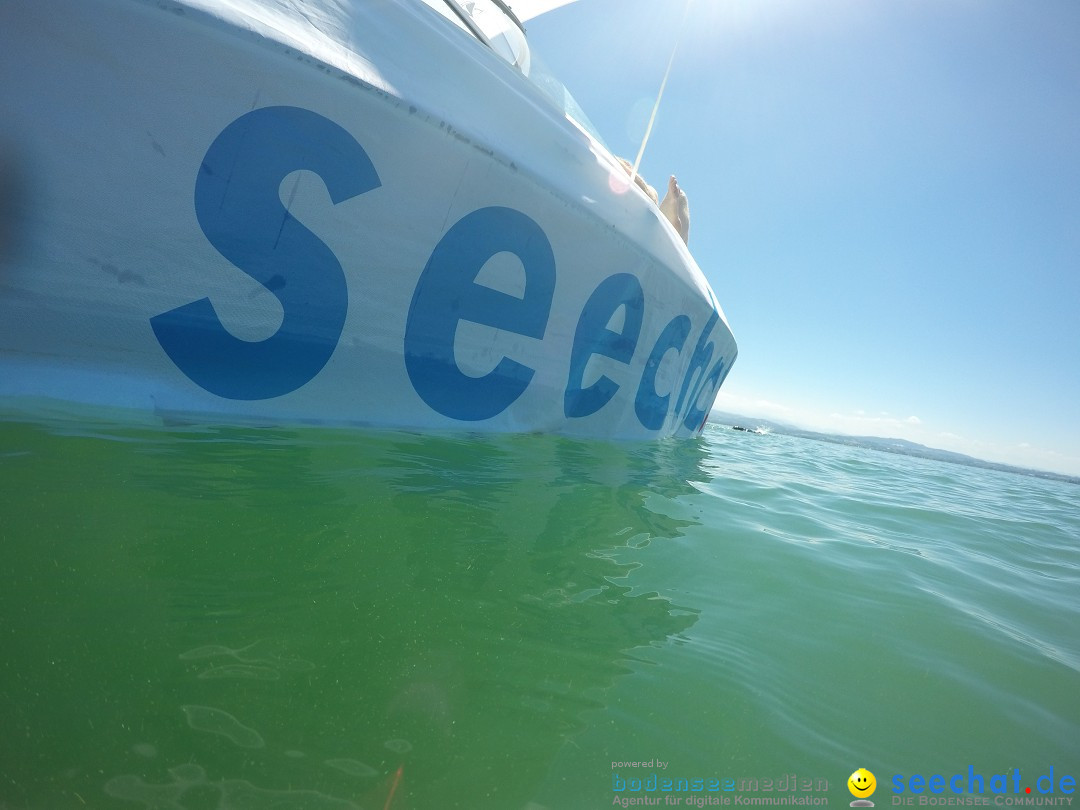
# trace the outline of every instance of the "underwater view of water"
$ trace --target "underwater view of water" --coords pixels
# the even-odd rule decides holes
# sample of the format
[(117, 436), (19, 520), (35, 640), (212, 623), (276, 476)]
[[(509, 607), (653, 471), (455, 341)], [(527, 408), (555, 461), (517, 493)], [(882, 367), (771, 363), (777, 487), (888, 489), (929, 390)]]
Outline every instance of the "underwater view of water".
[(309, 428), (153, 426), (10, 419), (0, 423), (0, 645), (0, 808), (277, 808), (572, 810), (618, 806), (849, 805), (848, 776), (862, 766), (877, 776), (876, 807), (942, 799), (1069, 804), (1080, 769), (1080, 486), (778, 435), (755, 435), (710, 424), (700, 440), (625, 445), (546, 436), (447, 436)]

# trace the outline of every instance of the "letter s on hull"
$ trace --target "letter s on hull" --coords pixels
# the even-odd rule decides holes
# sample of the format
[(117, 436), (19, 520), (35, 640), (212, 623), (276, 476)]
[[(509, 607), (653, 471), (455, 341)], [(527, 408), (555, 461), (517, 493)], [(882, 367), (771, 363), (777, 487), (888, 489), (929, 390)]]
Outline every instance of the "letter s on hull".
[(208, 240), (223, 256), (273, 293), (281, 304), (285, 315), (276, 334), (257, 343), (236, 338), (222, 325), (208, 297), (152, 317), (151, 324), (159, 343), (177, 366), (199, 386), (222, 397), (240, 400), (266, 399), (290, 393), (310, 381), (326, 364), (338, 343), (346, 318), (348, 295), (344, 271), (331, 250), (287, 211), (279, 197), (280, 182), (291, 172), (308, 169), (321, 176), (335, 205), (381, 186), (380, 180), (366, 152), (344, 128), (315, 112), (293, 107), (266, 107), (245, 114), (225, 128), (209, 147), (196, 182), (194, 203), (198, 221)]

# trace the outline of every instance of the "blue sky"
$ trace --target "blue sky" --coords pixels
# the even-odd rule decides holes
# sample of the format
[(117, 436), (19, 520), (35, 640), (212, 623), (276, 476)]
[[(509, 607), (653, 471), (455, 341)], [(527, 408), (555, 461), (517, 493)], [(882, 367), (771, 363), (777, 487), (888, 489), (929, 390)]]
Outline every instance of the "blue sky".
[[(833, 432), (899, 437), (984, 458), (1080, 475), (1080, 1), (1055, 0), (692, 0), (671, 74), (640, 171), (657, 188), (674, 172), (690, 197), (690, 248), (716, 291), (738, 341), (741, 353), (717, 401), (717, 408)], [(534, 51), (562, 78), (615, 152), (633, 160), (683, 16), (684, 0), (582, 0), (527, 23)]]

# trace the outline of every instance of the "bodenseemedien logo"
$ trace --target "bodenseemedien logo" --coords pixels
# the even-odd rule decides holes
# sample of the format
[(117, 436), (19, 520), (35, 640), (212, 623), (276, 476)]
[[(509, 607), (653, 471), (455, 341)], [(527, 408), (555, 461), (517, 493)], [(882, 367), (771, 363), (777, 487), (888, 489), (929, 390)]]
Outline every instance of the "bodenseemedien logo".
[(849, 791), (856, 799), (850, 803), (850, 807), (875, 807), (874, 803), (868, 799), (876, 789), (877, 783), (873, 773), (864, 768), (859, 768), (849, 776), (847, 784)]

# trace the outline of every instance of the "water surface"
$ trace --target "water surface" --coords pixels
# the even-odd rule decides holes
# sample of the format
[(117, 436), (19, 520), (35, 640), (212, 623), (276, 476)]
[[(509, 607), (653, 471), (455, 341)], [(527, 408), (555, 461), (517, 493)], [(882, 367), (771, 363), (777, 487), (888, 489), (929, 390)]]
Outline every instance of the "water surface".
[[(0, 424), (0, 531), (6, 574), (0, 593), (0, 808), (485, 808), (570, 810), (613, 806), (615, 778), (667, 776), (721, 780), (811, 778), (829, 784), (815, 795), (846, 807), (848, 774), (863, 765), (878, 775), (877, 806), (890, 804), (892, 775), (1020, 772), (1024, 786), (1055, 767), (1057, 776), (1080, 773), (1080, 489), (1075, 485), (775, 435), (758, 436), (709, 425), (702, 440), (623, 445), (548, 437), (431, 436), (306, 428), (222, 428), (8, 420)], [(611, 763), (654, 762), (629, 769)]]

